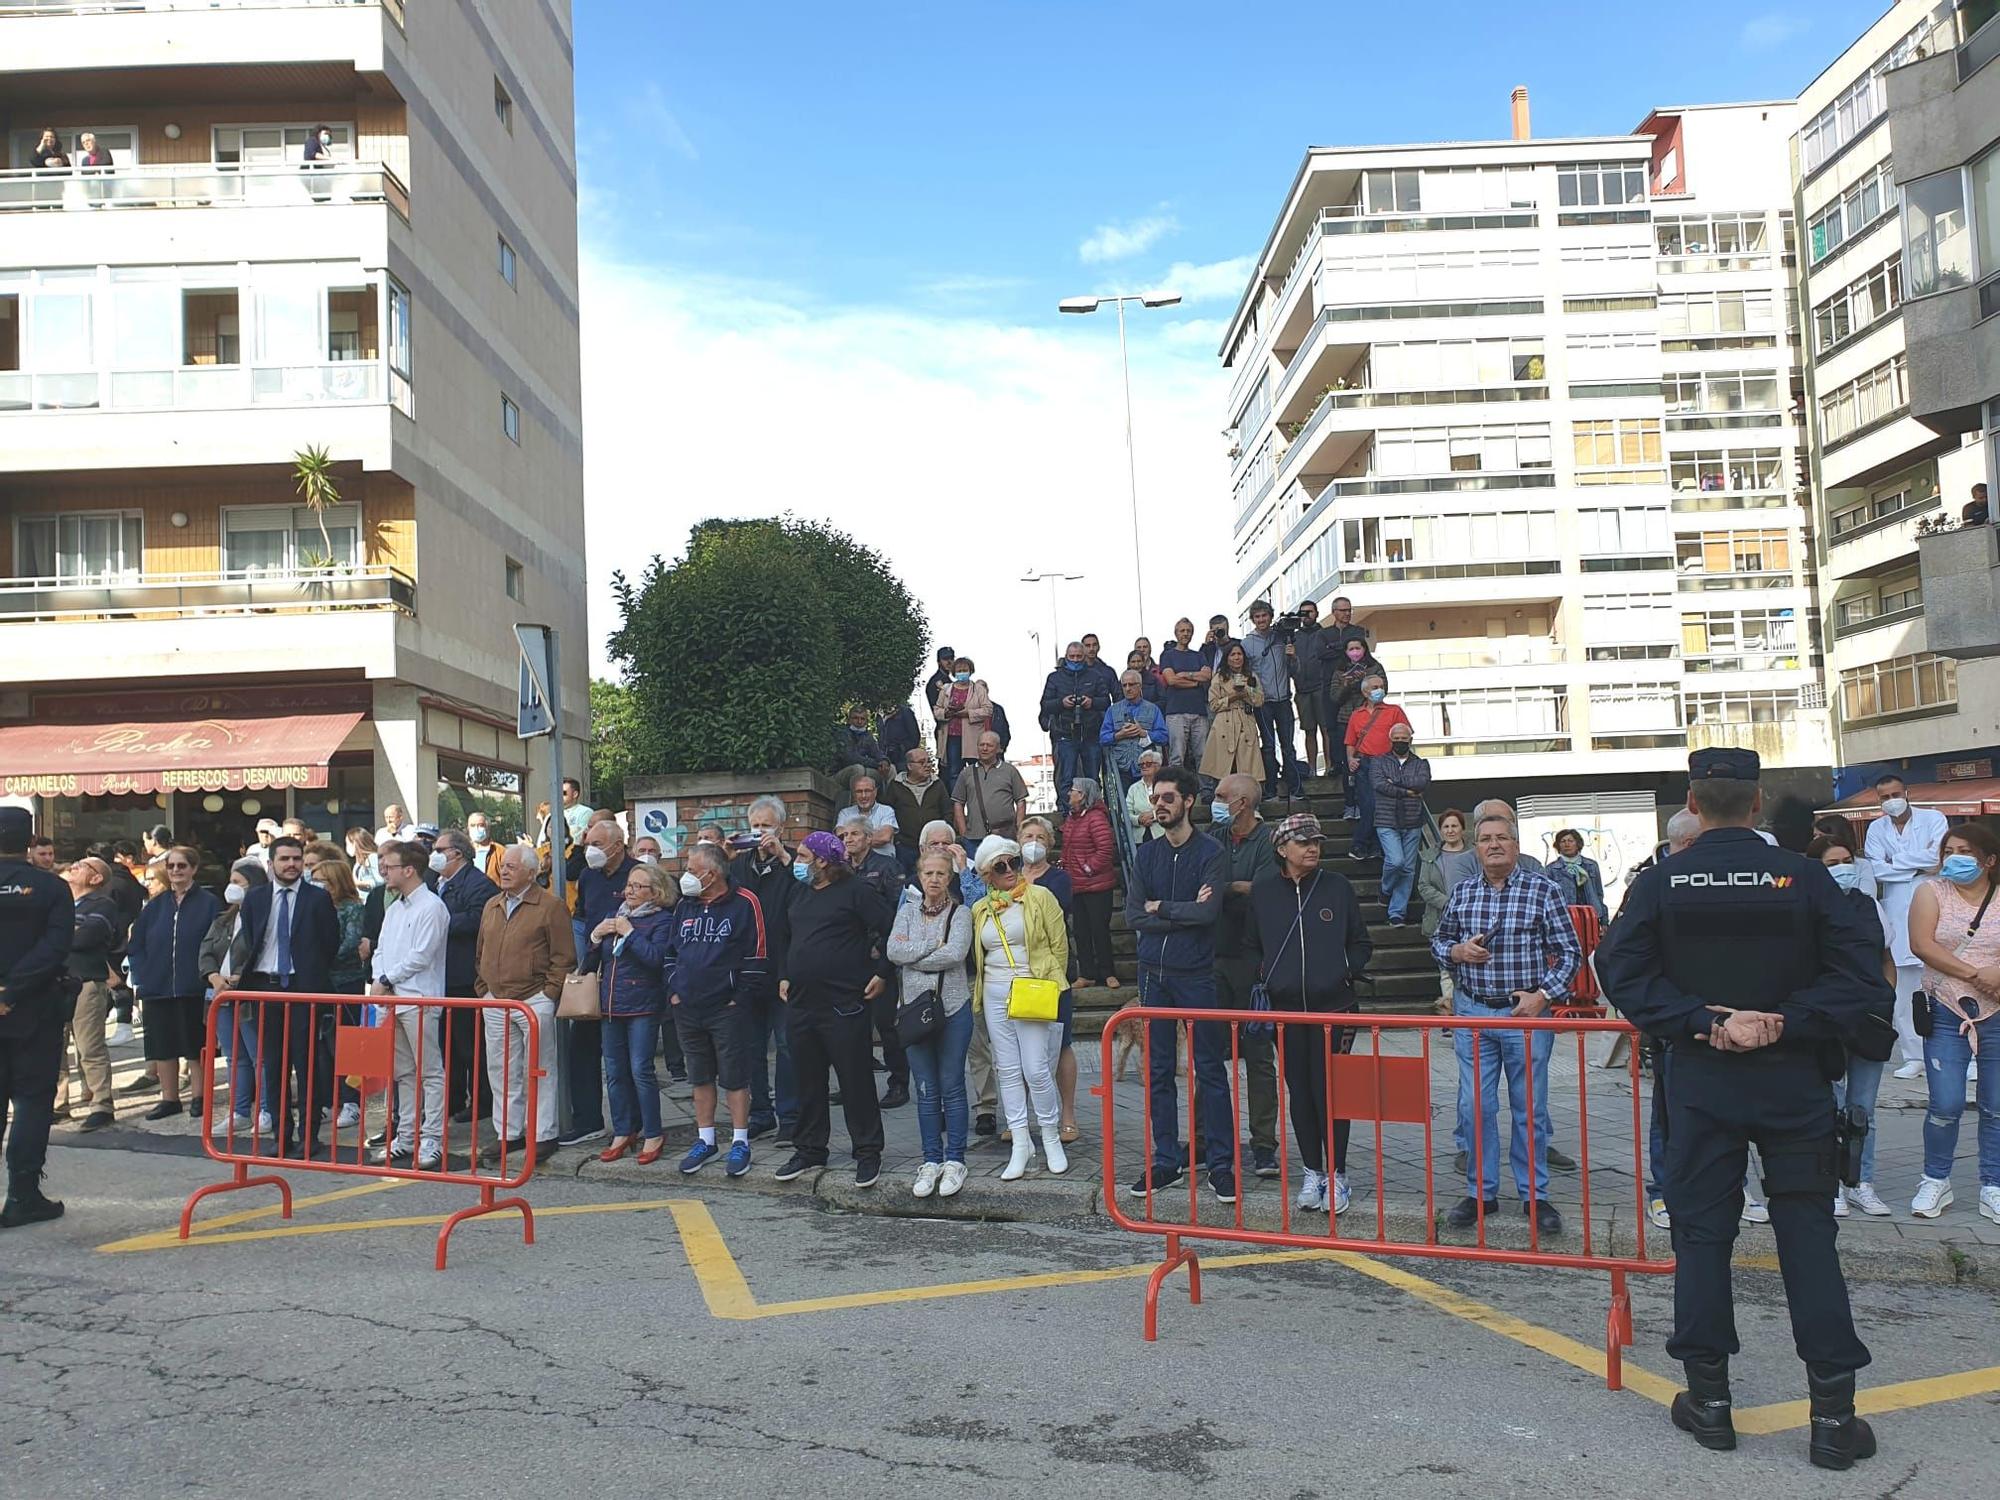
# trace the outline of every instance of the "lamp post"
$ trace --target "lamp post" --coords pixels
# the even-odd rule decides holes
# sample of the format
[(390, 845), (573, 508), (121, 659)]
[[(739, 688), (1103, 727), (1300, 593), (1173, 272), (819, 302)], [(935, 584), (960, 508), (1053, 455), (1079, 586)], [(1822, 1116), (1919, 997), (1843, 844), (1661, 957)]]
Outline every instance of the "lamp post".
[(1046, 582), (1049, 586), (1049, 598), (1051, 614), (1051, 632), (1052, 642), (1059, 643), (1062, 639), (1060, 631), (1057, 601), (1057, 585), (1064, 581), (1082, 581), (1087, 575), (1047, 570), (1040, 570), (1030, 567), (1022, 576), (1020, 581), (1031, 584)]
[(1128, 480), (1134, 549), (1135, 586), (1139, 620), (1138, 634), (1146, 634), (1134, 450), (1131, 392), (1125, 323), (1125, 303), (1137, 302), (1152, 310), (1180, 304), (1180, 294), (1165, 291), (1139, 294), (1116, 294), (1067, 298), (1059, 302), (1059, 312), (1066, 314), (1090, 314), (1107, 302), (1116, 306), (1125, 407), (1125, 441), (1128, 464)]

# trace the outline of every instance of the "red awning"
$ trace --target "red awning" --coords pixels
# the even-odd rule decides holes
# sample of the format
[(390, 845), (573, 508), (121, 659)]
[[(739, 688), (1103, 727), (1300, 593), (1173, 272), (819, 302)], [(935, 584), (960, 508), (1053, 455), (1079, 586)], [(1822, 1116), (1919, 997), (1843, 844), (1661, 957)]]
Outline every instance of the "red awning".
[[(1912, 806), (1934, 809), (1948, 816), (1971, 817), (2000, 812), (2000, 777), (1938, 783), (1909, 783), (1906, 788), (1906, 795)], [(1872, 789), (1856, 793), (1819, 812), (1831, 812), (1866, 821), (1880, 815), (1879, 800)]]
[(215, 717), (193, 720), (42, 724), (0, 728), (0, 792), (15, 796), (65, 796), (176, 791), (223, 791), (325, 787), (329, 759), (364, 716), (358, 711), (287, 716)]

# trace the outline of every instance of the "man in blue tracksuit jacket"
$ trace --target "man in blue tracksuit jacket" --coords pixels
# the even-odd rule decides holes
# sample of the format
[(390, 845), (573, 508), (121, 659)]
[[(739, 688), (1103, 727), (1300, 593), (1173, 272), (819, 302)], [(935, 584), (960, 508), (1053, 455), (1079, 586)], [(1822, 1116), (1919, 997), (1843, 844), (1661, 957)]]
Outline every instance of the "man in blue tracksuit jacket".
[(726, 1093), (734, 1131), (725, 1171), (732, 1177), (742, 1176), (750, 1168), (749, 1121), (752, 1075), (752, 1003), (770, 963), (764, 914), (756, 894), (731, 882), (727, 853), (715, 845), (698, 845), (689, 851), (670, 930), (674, 953), (668, 981), (671, 1020), (677, 1032), (693, 1086), (697, 1137), (679, 1169), (690, 1176), (722, 1152), (716, 1141), (717, 1087)]
[[(1189, 1008), (1215, 1008), (1214, 933), (1230, 880), (1227, 853), (1213, 837), (1195, 831), (1190, 819), (1201, 788), (1196, 774), (1178, 765), (1160, 772), (1153, 785), (1151, 806), (1164, 837), (1144, 841), (1137, 853), (1127, 896), (1127, 923), (1137, 934), (1140, 1004)], [(1221, 1202), (1235, 1202), (1234, 1121), (1227, 1064), (1229, 1030), (1220, 1022), (1195, 1023), (1192, 1056), (1209, 1185)], [(1179, 1138), (1175, 1077), (1177, 1045), (1175, 1022), (1150, 1022), (1149, 1106), (1154, 1160), (1128, 1190), (1138, 1198), (1171, 1186), (1185, 1175), (1187, 1156)]]

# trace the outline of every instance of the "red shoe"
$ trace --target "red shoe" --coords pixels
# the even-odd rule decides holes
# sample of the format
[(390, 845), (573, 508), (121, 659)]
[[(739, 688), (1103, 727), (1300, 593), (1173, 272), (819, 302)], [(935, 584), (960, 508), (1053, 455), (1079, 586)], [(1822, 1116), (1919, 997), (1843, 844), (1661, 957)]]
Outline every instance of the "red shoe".
[(599, 1154), (598, 1160), (605, 1163), (615, 1162), (629, 1153), (632, 1148), (632, 1141), (628, 1138), (620, 1138)]
[(641, 1150), (636, 1159), (639, 1165), (650, 1165), (657, 1161), (664, 1152), (666, 1144), (663, 1136), (657, 1145), (649, 1149)]

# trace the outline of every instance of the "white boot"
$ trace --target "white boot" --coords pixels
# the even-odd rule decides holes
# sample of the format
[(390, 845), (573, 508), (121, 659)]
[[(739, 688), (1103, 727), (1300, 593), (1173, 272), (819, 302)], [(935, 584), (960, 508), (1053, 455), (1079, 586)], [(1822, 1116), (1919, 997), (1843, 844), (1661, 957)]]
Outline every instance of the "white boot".
[(1034, 1157), (1034, 1150), (1028, 1130), (1024, 1128), (1014, 1133), (1011, 1145), (1012, 1153), (1008, 1166), (1000, 1174), (1002, 1181), (1013, 1181), (1021, 1178)]
[(1069, 1169), (1069, 1160), (1060, 1139), (1060, 1127), (1055, 1125), (1044, 1125), (1042, 1129), (1042, 1143), (1047, 1169), (1051, 1174), (1061, 1175)]

